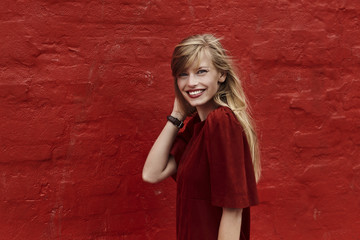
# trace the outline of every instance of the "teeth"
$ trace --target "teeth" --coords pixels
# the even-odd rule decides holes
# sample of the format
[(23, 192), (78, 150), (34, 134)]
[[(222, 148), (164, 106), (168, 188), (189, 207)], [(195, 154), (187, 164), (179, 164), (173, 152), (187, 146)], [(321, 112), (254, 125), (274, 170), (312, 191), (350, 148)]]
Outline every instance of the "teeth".
[(204, 90), (195, 90), (197, 91), (192, 91), (190, 92), (189, 90), (189, 95), (195, 95), (200, 93)]

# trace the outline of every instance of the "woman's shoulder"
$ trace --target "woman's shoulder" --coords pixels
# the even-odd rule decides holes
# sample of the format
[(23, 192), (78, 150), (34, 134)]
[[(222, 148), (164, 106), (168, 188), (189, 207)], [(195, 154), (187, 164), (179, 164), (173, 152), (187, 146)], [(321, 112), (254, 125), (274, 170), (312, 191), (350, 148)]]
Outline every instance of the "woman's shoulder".
[(215, 131), (220, 129), (223, 130), (227, 129), (231, 131), (232, 130), (238, 130), (242, 131), (243, 129), (242, 125), (241, 125), (233, 111), (228, 107), (222, 106), (221, 106), (216, 109), (209, 113), (209, 114), (206, 120), (206, 124), (208, 129), (213, 130)]
[(238, 122), (238, 121), (233, 111), (228, 107), (224, 106), (220, 106), (211, 112), (209, 114), (207, 117), (207, 121), (213, 122), (214, 121), (223, 121), (227, 119), (231, 121), (233, 121)]

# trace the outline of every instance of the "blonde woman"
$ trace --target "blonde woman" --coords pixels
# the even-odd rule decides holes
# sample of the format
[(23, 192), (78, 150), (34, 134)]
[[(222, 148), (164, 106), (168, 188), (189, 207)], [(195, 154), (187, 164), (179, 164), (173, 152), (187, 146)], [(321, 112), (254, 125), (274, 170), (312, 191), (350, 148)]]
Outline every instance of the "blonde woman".
[[(209, 34), (195, 35), (183, 40), (174, 50), (171, 64), (172, 72), (175, 82), (176, 97), (171, 115), (167, 117), (168, 120), (149, 153), (143, 169), (143, 180), (152, 183), (158, 183), (171, 175), (177, 182), (177, 205), (176, 209), (177, 225), (177, 240), (244, 240), (250, 238), (250, 206), (258, 204), (256, 184), (260, 176), (260, 163), (257, 139), (251, 119), (248, 112), (247, 102), (239, 80), (234, 70), (231, 60), (217, 38)], [(190, 118), (184, 131), (179, 131), (186, 117)]]

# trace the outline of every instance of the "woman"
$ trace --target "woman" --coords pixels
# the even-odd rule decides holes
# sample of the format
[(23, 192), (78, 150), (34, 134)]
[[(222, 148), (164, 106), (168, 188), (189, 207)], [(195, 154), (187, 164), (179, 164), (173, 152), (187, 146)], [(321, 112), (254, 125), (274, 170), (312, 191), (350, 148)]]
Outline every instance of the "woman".
[[(145, 182), (158, 183), (171, 175), (177, 183), (177, 240), (228, 240), (249, 239), (250, 225), (250, 206), (258, 204), (256, 184), (260, 176), (260, 162), (256, 135), (247, 108), (246, 99), (239, 80), (234, 71), (232, 63), (218, 39), (211, 35), (195, 35), (183, 40), (174, 50), (171, 66), (174, 79), (176, 96), (172, 112), (168, 120), (149, 153), (143, 169), (143, 178)], [(191, 116), (184, 131), (177, 132), (183, 125), (183, 121), (187, 116)]]

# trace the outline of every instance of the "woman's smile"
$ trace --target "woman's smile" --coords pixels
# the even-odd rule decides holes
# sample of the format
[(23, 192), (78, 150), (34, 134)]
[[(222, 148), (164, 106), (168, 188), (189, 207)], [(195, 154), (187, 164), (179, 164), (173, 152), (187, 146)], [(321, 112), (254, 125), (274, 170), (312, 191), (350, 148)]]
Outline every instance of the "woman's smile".
[(187, 91), (187, 92), (191, 98), (196, 98), (201, 96), (205, 90), (206, 89), (199, 89), (197, 90), (191, 90)]

